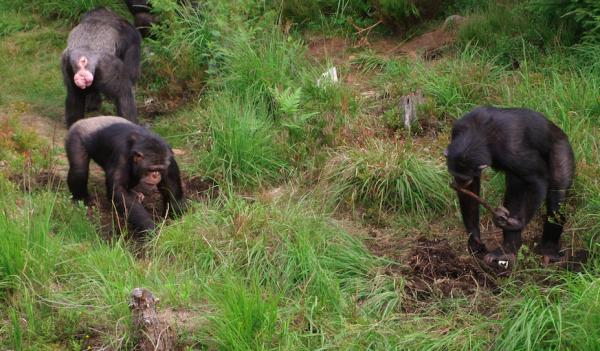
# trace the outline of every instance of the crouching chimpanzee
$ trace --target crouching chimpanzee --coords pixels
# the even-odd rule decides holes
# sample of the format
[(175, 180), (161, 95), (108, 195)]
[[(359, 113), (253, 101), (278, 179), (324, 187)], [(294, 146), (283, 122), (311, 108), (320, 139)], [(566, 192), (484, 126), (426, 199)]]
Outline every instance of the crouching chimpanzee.
[(78, 121), (70, 129), (66, 138), (65, 147), (69, 162), (68, 185), (74, 200), (82, 200), (88, 205), (92, 202), (87, 187), (90, 158), (100, 165), (105, 172), (106, 189), (109, 201), (113, 202), (119, 213), (126, 218), (136, 233), (151, 231), (155, 226), (151, 215), (141, 204), (140, 194), (131, 189), (142, 183), (146, 189), (158, 189), (162, 195), (165, 209), (171, 213), (180, 214), (185, 206), (179, 169), (169, 145), (157, 135), (138, 125), (134, 124), (123, 118), (110, 116), (99, 116)]
[(562, 209), (568, 190), (571, 186), (575, 170), (574, 154), (567, 137), (564, 132), (540, 113), (528, 109), (510, 108), (478, 107), (465, 115), (453, 124), (451, 142), (445, 152), (449, 171), (454, 178), (455, 186), (479, 195), (481, 171), (488, 166), (504, 172), (506, 177), (506, 186), (504, 206), (494, 210), (494, 223), (503, 230), (503, 241), (502, 246), (488, 253), (480, 237), (479, 220), (479, 203), (475, 198), (461, 191), (457, 191), (464, 224), (469, 235), (468, 244), (470, 250), (474, 252), (487, 253), (484, 258), (486, 263), (506, 266), (514, 263), (518, 251), (522, 243), (521, 233), (545, 198), (547, 209), (541, 242), (536, 248), (537, 252), (543, 255), (545, 263), (559, 261), (560, 238), (565, 220)]
[(83, 15), (79, 24), (70, 32), (67, 47), (62, 55), (62, 73), (67, 92), (65, 107), (65, 119), (68, 127), (83, 117), (86, 110), (90, 111), (100, 108), (102, 94), (114, 101), (118, 115), (137, 124), (137, 113), (134, 95), (134, 86), (140, 74), (140, 53), (141, 37), (137, 30), (126, 20), (106, 8), (98, 8)]

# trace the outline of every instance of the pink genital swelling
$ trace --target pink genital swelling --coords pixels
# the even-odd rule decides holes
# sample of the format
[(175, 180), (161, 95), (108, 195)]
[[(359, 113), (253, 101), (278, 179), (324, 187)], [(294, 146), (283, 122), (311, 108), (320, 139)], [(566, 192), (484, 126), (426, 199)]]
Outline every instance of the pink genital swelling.
[(88, 70), (81, 68), (74, 76), (74, 81), (77, 87), (81, 88), (79, 89), (84, 89), (88, 87), (92, 84), (93, 80), (93, 75)]

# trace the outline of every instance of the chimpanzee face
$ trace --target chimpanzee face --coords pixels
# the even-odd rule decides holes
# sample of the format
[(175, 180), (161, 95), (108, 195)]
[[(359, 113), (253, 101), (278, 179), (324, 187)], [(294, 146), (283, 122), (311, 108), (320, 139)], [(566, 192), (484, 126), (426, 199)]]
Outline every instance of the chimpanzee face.
[(132, 151), (132, 167), (135, 178), (144, 186), (150, 189), (155, 189), (165, 176), (170, 162), (171, 153), (169, 149), (162, 145), (154, 145), (150, 144), (140, 145), (143, 143), (136, 143), (136, 144)]
[(487, 160), (486, 154), (482, 149), (482, 152), (471, 152), (469, 153), (465, 152), (461, 153), (453, 149), (452, 144), (443, 152), (447, 159), (448, 172), (453, 176), (458, 184), (463, 187), (468, 186), (475, 177), (480, 177), (482, 170), (489, 166), (489, 162)]
[(456, 180), (460, 185), (465, 186), (469, 185), (474, 177), (480, 177), (483, 169), (487, 167), (487, 165), (483, 165), (473, 164), (461, 159), (452, 159), (448, 158), (448, 169), (450, 173)]

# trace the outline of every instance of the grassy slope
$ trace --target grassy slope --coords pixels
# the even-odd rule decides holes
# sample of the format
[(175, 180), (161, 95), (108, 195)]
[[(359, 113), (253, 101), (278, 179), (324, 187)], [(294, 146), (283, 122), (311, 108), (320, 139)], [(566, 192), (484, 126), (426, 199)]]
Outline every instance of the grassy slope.
[[(2, 114), (2, 157), (1, 194), (0, 247), (0, 348), (35, 350), (72, 349), (106, 346), (116, 349), (133, 347), (127, 301), (130, 290), (144, 285), (161, 298), (161, 311), (177, 322), (181, 346), (193, 349), (420, 349), (439, 350), (596, 349), (600, 341), (597, 260), (587, 263), (588, 273), (541, 271), (535, 257), (525, 256), (523, 265), (509, 278), (502, 279), (500, 292), (480, 288), (475, 294), (446, 296), (433, 286), (424, 300), (407, 293), (403, 287), (412, 278), (397, 260), (412, 236), (450, 238), (458, 251), (464, 249), (460, 222), (452, 195), (447, 189), (441, 150), (448, 137), (449, 119), (480, 103), (526, 106), (543, 111), (570, 134), (578, 159), (578, 175), (571, 207), (575, 210), (566, 237), (578, 237), (577, 243), (592, 239), (596, 231), (600, 201), (598, 178), (598, 77), (585, 68), (571, 68), (558, 56), (524, 64), (520, 70), (507, 70), (483, 58), (472, 47), (432, 63), (382, 57), (367, 51), (352, 65), (342, 56), (339, 69), (349, 77), (364, 68), (363, 86), (316, 89), (313, 84), (323, 67), (304, 59), (304, 45), (291, 38), (245, 47), (254, 40), (236, 42), (222, 50), (225, 74), (198, 103), (151, 121), (163, 135), (187, 152), (182, 167), (192, 174), (207, 174), (219, 180), (225, 190), (219, 198), (197, 203), (183, 218), (166, 224), (160, 235), (146, 245), (145, 255), (136, 258), (131, 242), (117, 238), (109, 242), (100, 238), (98, 215), (89, 219), (84, 208), (72, 206), (63, 184), (36, 187), (31, 191), (21, 191), (9, 175), (34, 176), (51, 165), (44, 141), (18, 119), (27, 113), (60, 120), (63, 93), (57, 61), (67, 32), (64, 25), (32, 19), (28, 13), (15, 13), (2, 21), (16, 24), (0, 38), (0, 110)], [(391, 138), (376, 110), (393, 110), (393, 99), (417, 87), (432, 100), (425, 113), (435, 127), (416, 136), (400, 131)], [(369, 252), (374, 240), (387, 240), (391, 261)], [(497, 201), (502, 180), (495, 176), (486, 190)], [(387, 93), (390, 99), (359, 94), (367, 90)], [(278, 120), (263, 117), (271, 112)]]

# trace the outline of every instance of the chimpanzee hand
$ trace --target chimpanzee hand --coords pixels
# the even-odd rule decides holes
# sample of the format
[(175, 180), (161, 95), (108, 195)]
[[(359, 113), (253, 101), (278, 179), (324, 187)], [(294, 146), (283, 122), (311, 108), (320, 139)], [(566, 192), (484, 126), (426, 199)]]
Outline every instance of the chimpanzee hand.
[(513, 267), (516, 261), (516, 257), (515, 253), (510, 252), (506, 252), (500, 248), (499, 248), (489, 253), (484, 256), (484, 262), (489, 265), (507, 270)]
[(143, 203), (143, 202), (145, 198), (145, 197), (144, 193), (140, 192), (135, 192), (134, 190), (134, 192), (136, 195), (136, 199), (139, 203)]
[(469, 236), (468, 243), (468, 247), (470, 252), (474, 254), (486, 253), (487, 251), (486, 247), (485, 246), (481, 241), (479, 234), (476, 235), (472, 234)]
[(505, 207), (501, 206), (494, 210), (493, 219), (494, 224), (498, 227), (505, 230), (521, 230), (523, 227), (522, 223), (517, 219), (510, 217), (509, 211)]

